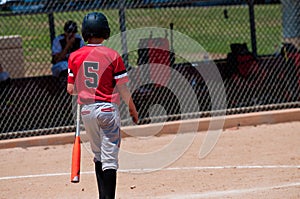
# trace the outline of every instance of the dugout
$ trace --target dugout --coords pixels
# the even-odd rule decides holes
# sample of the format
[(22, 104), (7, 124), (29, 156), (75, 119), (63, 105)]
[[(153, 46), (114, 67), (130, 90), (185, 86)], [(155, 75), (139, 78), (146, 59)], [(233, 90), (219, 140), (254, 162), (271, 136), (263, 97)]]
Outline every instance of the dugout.
[[(48, 75), (45, 71), (50, 70), (50, 42), (54, 37), (56, 31), (60, 32), (59, 28), (65, 20), (65, 16), (71, 13), (77, 21), (81, 20), (81, 11), (86, 12), (92, 9), (98, 9), (106, 12), (110, 12), (109, 16), (113, 16), (114, 32), (123, 32), (127, 29), (136, 28), (131, 25), (136, 23), (139, 28), (147, 23), (138, 21), (145, 15), (150, 19), (148, 23), (157, 22), (150, 17), (154, 14), (158, 14), (157, 21), (161, 21), (164, 12), (169, 16), (185, 15), (186, 10), (190, 13), (197, 8), (193, 7), (181, 9), (188, 1), (183, 2), (175, 1), (171, 4), (165, 3), (158, 3), (155, 10), (136, 1), (132, 3), (125, 1), (110, 1), (116, 4), (101, 4), (97, 1), (80, 1), (85, 5), (69, 6), (70, 1), (61, 1), (55, 8), (53, 1), (47, 1), (45, 8), (34, 11), (1, 12), (2, 23), (12, 18), (17, 25), (8, 25), (13, 31), (13, 26), (20, 31), (27, 27), (36, 34), (22, 34), (22, 44), (25, 72), (24, 76), (14, 77), (9, 83), (1, 84), (0, 122), (2, 135), (8, 132), (23, 132), (33, 130), (42, 129), (41, 134), (66, 132), (65, 127), (74, 126), (72, 111), (72, 107), (69, 106), (71, 98), (60, 84), (60, 80)], [(233, 35), (230, 42), (235, 43), (235, 39), (250, 39), (247, 43), (250, 51), (258, 60), (260, 71), (265, 70), (271, 73), (264, 78), (247, 78), (237, 75), (233, 77), (228, 64), (228, 60), (215, 60), (229, 93), (228, 98), (228, 107), (232, 109), (231, 113), (241, 113), (245, 111), (258, 111), (264, 109), (268, 105), (283, 107), (294, 107), (294, 104), (281, 106), (282, 103), (296, 103), (299, 92), (292, 89), (296, 88), (296, 79), (291, 77), (294, 73), (291, 59), (287, 60), (280, 54), (259, 55), (259, 44), (264, 37), (257, 42), (257, 32), (261, 31), (256, 23), (254, 4), (258, 1), (250, 1), (244, 1), (243, 5), (232, 8), (236, 11), (240, 10), (243, 14), (234, 15), (229, 6), (217, 8), (216, 16), (218, 16), (217, 23), (221, 21), (229, 26), (244, 20), (243, 28), (248, 29), (241, 35)], [(199, 99), (203, 106), (203, 112), (209, 109), (209, 100), (206, 99), (207, 93), (200, 77), (193, 77), (195, 67), (203, 67), (205, 63), (182, 63), (175, 63), (172, 67), (192, 80), (196, 80), (195, 88)], [(176, 29), (180, 31), (187, 29), (198, 27), (201, 19), (197, 17), (198, 23), (189, 24), (187, 20), (175, 22)], [(129, 61), (126, 34), (121, 34), (122, 51), (126, 64)], [(149, 98), (137, 92), (138, 105), (143, 106), (149, 102), (143, 100)], [(207, 10), (216, 10), (212, 5), (199, 10), (210, 16)], [(229, 18), (223, 17), (224, 8), (229, 8)], [(288, 74), (283, 79), (275, 78), (270, 74), (275, 74), (281, 78), (283, 73)], [(209, 28), (208, 23), (205, 29), (197, 30), (196, 35)], [(175, 113), (174, 108), (167, 105), (171, 114)], [(160, 27), (165, 27), (172, 21), (164, 22)], [(170, 95), (163, 95), (162, 98), (168, 100)], [(230, 43), (225, 43), (229, 50), (224, 53), (229, 53)], [(30, 21), (30, 25), (26, 24), (21, 26), (26, 20)], [(286, 90), (295, 94), (289, 97)], [(232, 32), (224, 32), (224, 37)], [(224, 42), (222, 37), (217, 44)], [(213, 29), (215, 34), (220, 29)], [(272, 15), (272, 20), (278, 18)], [(277, 6), (270, 8), (277, 10)], [(229, 21), (235, 17), (236, 21)], [(211, 41), (211, 37), (204, 40)], [(204, 16), (203, 20), (209, 20)], [(213, 34), (204, 33), (208, 36)], [(195, 117), (192, 113), (190, 117)]]

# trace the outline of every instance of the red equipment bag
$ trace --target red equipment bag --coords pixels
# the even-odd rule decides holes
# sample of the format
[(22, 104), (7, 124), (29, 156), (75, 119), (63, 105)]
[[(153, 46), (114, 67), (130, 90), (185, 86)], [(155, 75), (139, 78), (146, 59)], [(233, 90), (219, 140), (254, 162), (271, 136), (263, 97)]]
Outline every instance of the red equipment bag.
[[(163, 86), (167, 84), (169, 80), (170, 76), (170, 68), (174, 62), (174, 54), (172, 44), (170, 44), (167, 31), (165, 33), (165, 37), (157, 37), (153, 38), (151, 31), (149, 38), (140, 39), (138, 47), (138, 65), (140, 66), (145, 65), (150, 68), (149, 73), (150, 71), (150, 80), (158, 86)], [(170, 24), (172, 32), (173, 25)], [(172, 40), (172, 33), (171, 35), (171, 42)]]
[(243, 44), (232, 44), (230, 45), (231, 51), (228, 55), (227, 60), (228, 58), (228, 64), (231, 69), (232, 73), (236, 73), (243, 77), (247, 77), (251, 76), (255, 77), (257, 75), (258, 71), (258, 63), (254, 55), (248, 50), (247, 46), (244, 42)]

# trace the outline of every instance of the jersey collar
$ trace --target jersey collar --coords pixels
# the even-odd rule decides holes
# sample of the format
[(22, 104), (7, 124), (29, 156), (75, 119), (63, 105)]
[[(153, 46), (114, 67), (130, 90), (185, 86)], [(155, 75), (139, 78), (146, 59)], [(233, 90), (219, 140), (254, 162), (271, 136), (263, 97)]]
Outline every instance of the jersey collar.
[(87, 46), (103, 46), (103, 44), (87, 44)]

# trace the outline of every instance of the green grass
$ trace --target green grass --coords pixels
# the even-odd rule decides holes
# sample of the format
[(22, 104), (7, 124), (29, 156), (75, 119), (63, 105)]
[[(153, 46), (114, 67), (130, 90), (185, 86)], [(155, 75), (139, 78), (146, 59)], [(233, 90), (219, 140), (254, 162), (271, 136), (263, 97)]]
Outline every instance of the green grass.
[(282, 19), (281, 6), (279, 5), (273, 5), (269, 6), (259, 6), (255, 9), (256, 15), (255, 13), (256, 21), (256, 29), (258, 54), (267, 54), (274, 53), (275, 47), (281, 44), (282, 40)]
[[(205, 50), (211, 54), (220, 54), (224, 56), (229, 52), (231, 43), (246, 43), (251, 51), (250, 25), (249, 22), (249, 12), (247, 6), (226, 6), (224, 7), (206, 7), (184, 8), (144, 9), (132, 9), (126, 10), (126, 20), (127, 30), (134, 30), (138, 28), (152, 27), (169, 28), (169, 23), (174, 23), (174, 29), (178, 35), (174, 37), (174, 45), (176, 53), (199, 54), (199, 49), (183, 40), (178, 34), (180, 33), (202, 46)], [(38, 68), (44, 71), (46, 66), (50, 69), (51, 52), (50, 35), (48, 21), (48, 16), (44, 14), (30, 15), (5, 17), (1, 16), (0, 21), (0, 35), (21, 35), (23, 39), (23, 43), (26, 66), (28, 66), (27, 70), (34, 70), (36, 74), (31, 75), (39, 75)], [(274, 53), (274, 47), (282, 42), (281, 5), (257, 5), (255, 8), (257, 44), (258, 55)], [(88, 11), (82, 12), (74, 12), (54, 13), (56, 35), (63, 32), (63, 26), (66, 21), (71, 19), (77, 22), (80, 30), (82, 18)], [(118, 10), (102, 10), (108, 17), (113, 35), (120, 33)], [(134, 40), (128, 41), (128, 46), (137, 46), (140, 37), (148, 37), (150, 33), (147, 32), (143, 35), (136, 35)], [(137, 54), (138, 53), (134, 52), (129, 55), (131, 64), (136, 64)], [(227, 9), (229, 18), (225, 19), (223, 13), (224, 9)], [(163, 32), (153, 36), (164, 36)], [(108, 46), (111, 43), (107, 42)]]

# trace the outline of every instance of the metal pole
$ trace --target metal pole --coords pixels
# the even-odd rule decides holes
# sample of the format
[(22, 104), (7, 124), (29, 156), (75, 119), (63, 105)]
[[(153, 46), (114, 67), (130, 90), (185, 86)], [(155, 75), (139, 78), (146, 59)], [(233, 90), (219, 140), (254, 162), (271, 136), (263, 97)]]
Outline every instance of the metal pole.
[(256, 58), (257, 56), (257, 50), (256, 33), (255, 24), (254, 7), (254, 0), (248, 0), (249, 8), (250, 27), (251, 33), (251, 37), (252, 53), (253, 53)]
[(119, 19), (121, 35), (122, 52), (122, 56), (124, 63), (125, 67), (127, 68), (129, 67), (128, 58), (127, 40), (126, 35), (126, 26), (125, 9), (125, 0), (120, 0), (119, 3)]
[(49, 24), (50, 36), (51, 47), (52, 47), (52, 43), (55, 37), (55, 30), (54, 17), (53, 12), (50, 12), (48, 15)]

